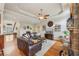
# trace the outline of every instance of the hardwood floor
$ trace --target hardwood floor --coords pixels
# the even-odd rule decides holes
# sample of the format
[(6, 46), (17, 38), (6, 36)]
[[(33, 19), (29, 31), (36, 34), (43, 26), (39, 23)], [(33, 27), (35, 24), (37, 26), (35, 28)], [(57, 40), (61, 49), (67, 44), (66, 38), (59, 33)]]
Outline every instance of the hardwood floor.
[(43, 55), (46, 56), (59, 56), (59, 53), (62, 49), (62, 43), (58, 41), (56, 41), (56, 43)]
[(24, 56), (24, 55), (17, 47), (17, 40), (15, 39), (9, 42), (5, 43), (4, 54), (4, 56)]
[[(8, 41), (7, 46), (4, 50), (4, 56), (25, 56), (17, 47), (17, 40), (16, 39), (11, 42), (9, 42)], [(62, 48), (61, 49), (62, 43), (58, 41), (43, 55), (46, 56), (59, 56), (59, 52)]]

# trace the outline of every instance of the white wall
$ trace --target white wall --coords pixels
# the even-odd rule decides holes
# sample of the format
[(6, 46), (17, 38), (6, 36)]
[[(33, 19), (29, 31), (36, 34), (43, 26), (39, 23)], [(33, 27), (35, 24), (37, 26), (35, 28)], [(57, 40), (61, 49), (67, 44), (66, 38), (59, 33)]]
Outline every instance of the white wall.
[[(16, 22), (16, 24), (15, 28), (13, 32), (18, 33), (17, 36), (19, 35), (20, 27), (20, 23), (18, 22)], [(12, 24), (12, 29), (14, 26), (15, 21), (10, 20), (12, 21), (8, 20), (6, 20), (4, 19), (3, 25), (7, 26), (8, 22), (10, 24)], [(16, 30), (16, 28), (17, 28), (17, 29)]]
[[(33, 32), (35, 27), (34, 26), (34, 25), (26, 22), (24, 23), (25, 22), (20, 22), (20, 36), (23, 36), (21, 35), (27, 31)], [(32, 28), (32, 29), (29, 28), (28, 30), (27, 27), (28, 26)], [(26, 29), (23, 28), (26, 27)]]
[[(51, 30), (53, 30), (54, 26), (50, 27), (47, 26), (47, 24), (48, 22), (41, 24), (35, 25), (28, 23), (17, 22), (16, 26), (18, 29), (17, 31), (16, 29), (13, 31), (18, 33), (18, 36), (22, 34), (24, 30), (23, 29), (24, 26), (26, 26), (26, 28), (27, 28), (28, 25), (33, 29), (31, 30), (28, 31), (34, 32), (33, 31), (39, 32), (37, 33), (41, 32), (40, 33), (43, 37), (44, 33), (42, 30), (42, 25), (46, 25), (46, 29), (50, 31)], [(53, 31), (54, 37), (54, 38), (58, 38), (59, 36), (63, 36), (64, 35), (63, 31), (67, 31), (66, 24), (67, 19), (64, 19), (58, 22), (55, 22), (54, 25), (57, 24), (61, 25), (61, 30), (62, 31), (58, 32)], [(14, 26), (15, 21), (12, 21), (6, 20), (5, 19), (4, 24), (9, 23), (13, 24)], [(28, 30), (29, 29), (27, 29), (26, 30), (27, 32)]]
[[(66, 23), (68, 19), (68, 17), (61, 19), (61, 21), (54, 22), (54, 25), (52, 27), (48, 27), (47, 23), (48, 23), (48, 21), (47, 22), (43, 22), (39, 24), (41, 27), (38, 28), (37, 26), (37, 33), (39, 31), (41, 35), (44, 36), (44, 32), (42, 31), (42, 25), (46, 25), (46, 29), (47, 31), (53, 31), (54, 39), (57, 39), (59, 36), (64, 36), (64, 31), (68, 31), (66, 27)], [(57, 25), (61, 25), (61, 31), (58, 32), (54, 31), (54, 25), (58, 24)], [(40, 31), (39, 30), (40, 30)]]
[(64, 31), (68, 31), (66, 25), (67, 19), (64, 19), (56, 23), (57, 24), (61, 25), (61, 31), (57, 32), (53, 31), (54, 37), (56, 39), (60, 36), (64, 36)]
[[(16, 22), (16, 26), (15, 27), (14, 32), (17, 33), (18, 37), (19, 36), (23, 33), (24, 29), (23, 28), (25, 25), (27, 29), (27, 25), (28, 27), (29, 25), (32, 29), (32, 30), (28, 29), (24, 30), (27, 31), (31, 31), (32, 33), (33, 29), (34, 28), (32, 24), (28, 23), (18, 22), (20, 21)], [(11, 24), (12, 24), (12, 29), (14, 26), (15, 21), (11, 20), (12, 21), (8, 20), (5, 20), (5, 18), (3, 23), (6, 27), (8, 23)], [(17, 28), (17, 29), (16, 30), (16, 28)]]

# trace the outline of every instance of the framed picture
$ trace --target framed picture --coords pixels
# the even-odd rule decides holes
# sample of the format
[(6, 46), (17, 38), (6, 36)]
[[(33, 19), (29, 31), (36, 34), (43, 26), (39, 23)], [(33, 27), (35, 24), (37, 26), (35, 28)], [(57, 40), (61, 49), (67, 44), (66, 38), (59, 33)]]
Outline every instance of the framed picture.
[(46, 26), (44, 25), (42, 27), (44, 32), (46, 30)]
[(27, 29), (29, 29), (29, 26), (27, 26)]
[(30, 29), (31, 30), (32, 30), (31, 26)]
[(54, 31), (58, 32), (61, 31), (61, 25), (55, 25), (54, 30)]

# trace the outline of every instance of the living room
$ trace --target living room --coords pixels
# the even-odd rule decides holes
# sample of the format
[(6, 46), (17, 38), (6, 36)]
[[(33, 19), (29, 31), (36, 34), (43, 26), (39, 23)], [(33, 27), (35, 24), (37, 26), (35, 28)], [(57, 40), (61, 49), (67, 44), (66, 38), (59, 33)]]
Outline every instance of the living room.
[[(70, 9), (70, 4), (66, 3), (67, 4), (63, 3), (4, 3), (6, 4), (1, 4), (1, 10), (0, 8), (1, 12), (0, 14), (1, 18), (1, 38), (3, 39), (0, 44), (0, 45), (2, 49), (2, 54), (0, 55), (9, 56), (57, 56), (62, 55), (61, 53), (61, 52), (64, 48), (63, 47), (63, 43), (66, 47), (66, 51), (70, 41), (69, 38), (70, 40), (70, 33), (67, 27), (67, 21), (70, 17), (71, 10)], [(69, 54), (62, 52), (64, 53), (63, 55), (67, 55)], [(65, 41), (65, 43), (62, 42)]]

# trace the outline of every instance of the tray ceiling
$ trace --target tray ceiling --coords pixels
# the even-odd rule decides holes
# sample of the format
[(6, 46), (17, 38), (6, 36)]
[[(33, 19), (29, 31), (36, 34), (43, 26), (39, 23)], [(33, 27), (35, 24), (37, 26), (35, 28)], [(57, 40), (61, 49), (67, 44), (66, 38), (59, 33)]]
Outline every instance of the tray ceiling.
[[(66, 16), (63, 17), (63, 14), (64, 13), (69, 10), (69, 6), (67, 3), (64, 7), (64, 4), (54, 3), (6, 3), (4, 9), (4, 17), (8, 19), (8, 18), (11, 19), (11, 18), (14, 19), (14, 18), (18, 20), (16, 21), (21, 21), (26, 22), (24, 21), (32, 23), (38, 23), (39, 21), (37, 17), (39, 12), (40, 12), (40, 9), (43, 9), (44, 13), (43, 11), (44, 14), (49, 14), (51, 17), (48, 19), (53, 19), (51, 18), (56, 19), (53, 21), (60, 19), (64, 19), (64, 17), (65, 17), (70, 14), (68, 13), (64, 14), (65, 16), (66, 14)], [(62, 11), (60, 10), (63, 10), (61, 14), (59, 15), (58, 13)], [(54, 15), (55, 15), (55, 16), (54, 17)], [(61, 17), (58, 17), (59, 16)]]

